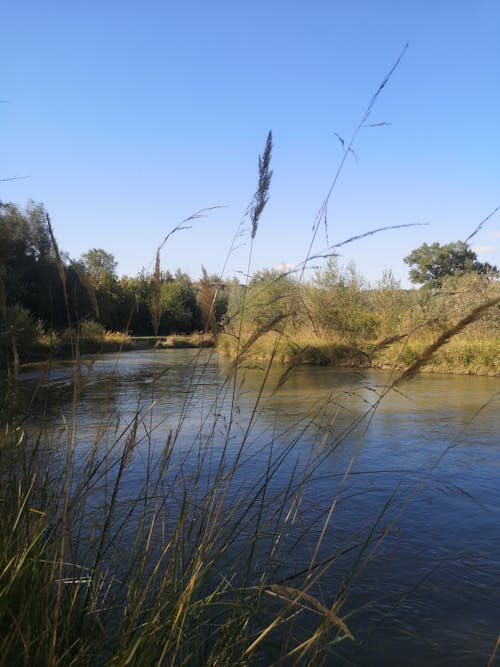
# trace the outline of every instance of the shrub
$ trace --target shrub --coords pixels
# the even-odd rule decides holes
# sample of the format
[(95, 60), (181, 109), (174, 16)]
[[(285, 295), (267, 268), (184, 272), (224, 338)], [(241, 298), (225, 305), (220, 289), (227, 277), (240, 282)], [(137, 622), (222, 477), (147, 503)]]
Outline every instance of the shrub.
[(22, 306), (16, 304), (6, 308), (5, 315), (0, 318), (0, 348), (2, 351), (2, 359), (0, 362), (4, 367), (15, 357), (22, 360), (26, 359), (32, 350), (38, 338), (43, 332), (40, 322), (35, 321), (29, 310)]
[(84, 320), (80, 325), (79, 331), (81, 339), (87, 341), (92, 341), (101, 340), (105, 334), (105, 330), (103, 325), (93, 320)]

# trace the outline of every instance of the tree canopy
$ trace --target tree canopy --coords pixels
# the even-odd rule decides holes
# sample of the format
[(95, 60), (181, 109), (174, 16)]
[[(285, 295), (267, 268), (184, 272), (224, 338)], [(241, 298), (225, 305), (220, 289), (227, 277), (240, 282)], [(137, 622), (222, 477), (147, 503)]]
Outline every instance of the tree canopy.
[(476, 254), (468, 244), (462, 241), (457, 241), (442, 245), (436, 242), (430, 245), (425, 243), (410, 253), (404, 260), (410, 267), (409, 277), (412, 282), (435, 288), (440, 287), (444, 278), (448, 276), (461, 275), (465, 273), (475, 273), (485, 275), (498, 275), (498, 268), (488, 263), (479, 262)]
[(117, 263), (113, 254), (109, 253), (102, 249), (93, 248), (81, 256), (81, 261), (86, 271), (94, 282), (97, 284), (101, 283), (106, 278), (115, 278), (116, 276)]

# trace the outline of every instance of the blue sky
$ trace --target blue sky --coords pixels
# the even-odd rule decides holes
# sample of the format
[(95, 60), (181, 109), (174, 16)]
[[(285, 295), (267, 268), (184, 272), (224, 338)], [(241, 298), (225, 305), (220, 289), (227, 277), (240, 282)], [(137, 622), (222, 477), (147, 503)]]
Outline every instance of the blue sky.
[[(389, 267), (406, 285), (407, 269), (401, 258), (423, 242), (462, 240), (500, 203), (500, 4), (495, 0), (348, 1), (185, 1), (26, 2), (4, 6), (2, 16), (0, 104), (0, 178), (27, 175), (27, 179), (0, 183), (0, 199), (24, 205), (28, 199), (44, 202), (53, 220), (60, 246), (74, 259), (93, 246), (114, 253), (121, 274), (134, 275), (149, 264), (166, 233), (195, 210), (224, 205), (170, 239), (162, 251), (162, 266), (174, 271), (178, 266), (197, 279), (203, 264), (209, 272), (221, 272), (234, 234), (257, 185), (257, 158), (270, 128), (274, 136), (272, 197), (261, 219), (254, 246), (252, 270), (296, 264), (305, 258), (314, 220), (343, 155), (336, 133), (348, 141), (375, 91), (405, 46), (409, 45), (402, 61), (376, 103), (369, 122), (389, 124), (361, 129), (354, 147), (357, 158), (349, 157), (331, 198), (328, 217), (330, 244), (381, 226), (426, 222), (427, 226), (383, 232), (341, 248), (343, 259), (354, 261), (359, 271), (373, 282)], [(500, 265), (500, 213), (496, 214), (472, 241), (481, 260)], [(246, 269), (249, 235), (243, 235), (227, 264), (227, 277)], [(324, 231), (319, 231), (314, 250), (320, 252), (327, 246)]]

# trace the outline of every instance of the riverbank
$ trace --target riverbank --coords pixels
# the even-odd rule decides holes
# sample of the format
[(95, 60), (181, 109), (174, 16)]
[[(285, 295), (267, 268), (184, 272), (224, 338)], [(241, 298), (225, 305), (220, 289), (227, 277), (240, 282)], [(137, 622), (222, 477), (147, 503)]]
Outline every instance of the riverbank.
[[(333, 342), (317, 336), (287, 336), (272, 332), (267, 332), (256, 339), (247, 350), (244, 342), (241, 348), (246, 361), (266, 361), (272, 358), (288, 366), (309, 365), (362, 368), (367, 367), (402, 371), (418, 361), (436, 338), (429, 335), (418, 337), (409, 337), (397, 336), (376, 342), (354, 343), (343, 341)], [(463, 331), (437, 350), (428, 361), (422, 364), (418, 371), (453, 374), (487, 376), (500, 376), (500, 337), (480, 338), (472, 339)], [(236, 338), (222, 334), (219, 338), (219, 352), (233, 358), (237, 353)]]
[(79, 337), (75, 335), (72, 340), (66, 332), (63, 336), (42, 336), (31, 346), (20, 352), (20, 360), (22, 366), (41, 363), (51, 360), (67, 361), (73, 359), (76, 354), (103, 354), (152, 349), (154, 348), (163, 349), (202, 348), (215, 347), (216, 341), (213, 335), (200, 332), (195, 332), (191, 334), (176, 334), (165, 336), (142, 336), (136, 337), (118, 332), (104, 332), (94, 336)]
[[(434, 339), (429, 335), (411, 338), (399, 336), (377, 342), (355, 343), (344, 341), (330, 341), (324, 338), (308, 335), (284, 336), (271, 331), (259, 336), (247, 350), (244, 342), (242, 348), (244, 361), (267, 361), (271, 359), (288, 366), (309, 365), (361, 368), (368, 367), (400, 371), (404, 370), (419, 360)], [(80, 354), (102, 354), (151, 349), (217, 348), (222, 355), (235, 358), (237, 352), (236, 338), (226, 334), (214, 335), (206, 333), (179, 334), (157, 337), (135, 337), (116, 332), (105, 332), (98, 336), (73, 339), (42, 339), (21, 357), (22, 366), (54, 360), (65, 361), (74, 358), (76, 351)], [(430, 360), (421, 366), (418, 371), (466, 375), (500, 376), (500, 337), (471, 338), (463, 332), (437, 350)]]

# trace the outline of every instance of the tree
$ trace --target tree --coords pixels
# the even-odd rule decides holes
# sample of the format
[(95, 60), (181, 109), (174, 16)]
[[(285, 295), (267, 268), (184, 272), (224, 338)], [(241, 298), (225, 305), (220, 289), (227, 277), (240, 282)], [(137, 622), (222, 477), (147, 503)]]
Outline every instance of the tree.
[(117, 262), (116, 262), (113, 254), (109, 253), (102, 249), (93, 248), (81, 256), (81, 261), (86, 271), (96, 286), (104, 281), (117, 278), (116, 277)]
[(49, 231), (47, 214), (43, 205), (30, 202), (24, 211), (14, 204), (0, 202), (0, 288), (4, 294), (7, 305), (17, 304), (29, 310), (35, 318), (39, 318), (53, 326), (64, 324), (66, 317), (61, 281)]
[(153, 290), (153, 282), (150, 275), (149, 276), (144, 269), (135, 277), (129, 277), (125, 276), (120, 279), (119, 284), (121, 292), (125, 295), (125, 301), (124, 322), (128, 322), (128, 328), (133, 335), (154, 335), (153, 325), (151, 317), (150, 307)]
[(298, 292), (300, 286), (289, 274), (274, 270), (262, 270), (255, 273), (249, 283), (245, 294), (243, 317), (247, 321), (262, 329), (266, 328), (277, 319), (282, 320), (294, 316), (293, 322), (298, 323), (298, 315), (300, 299)]
[(483, 275), (498, 275), (498, 267), (477, 261), (477, 255), (467, 243), (461, 241), (457, 241), (442, 245), (436, 242), (430, 245), (425, 243), (410, 253), (404, 260), (410, 267), (409, 277), (412, 282), (435, 288), (440, 287), (445, 276), (461, 275), (465, 273), (475, 273)]
[(160, 334), (166, 334), (177, 332), (188, 333), (198, 328), (200, 324), (200, 315), (195, 292), (192, 284), (186, 280), (176, 280), (161, 283), (160, 300), (161, 317), (160, 322)]
[(325, 267), (318, 271), (313, 282), (309, 287), (307, 294), (307, 300), (308, 310), (315, 329), (328, 338), (335, 337), (345, 339), (354, 344), (359, 340), (374, 339), (379, 334), (380, 320), (370, 301), (370, 293), (365, 279), (358, 273), (354, 264), (350, 263), (344, 268), (340, 266), (336, 257), (330, 257)]

